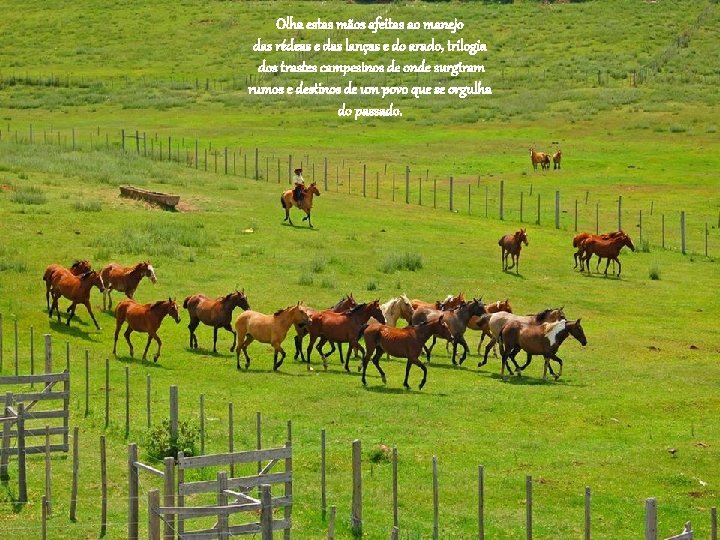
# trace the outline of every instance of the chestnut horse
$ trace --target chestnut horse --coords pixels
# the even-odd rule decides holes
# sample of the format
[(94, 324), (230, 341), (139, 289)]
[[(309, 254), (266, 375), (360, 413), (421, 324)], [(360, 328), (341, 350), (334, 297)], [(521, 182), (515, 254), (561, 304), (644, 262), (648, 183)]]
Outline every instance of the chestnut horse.
[(561, 157), (562, 157), (560, 149), (559, 149), (553, 154), (552, 158), (553, 162), (553, 170), (558, 169), (558, 171), (561, 167)]
[[(295, 324), (296, 335), (294, 339), (295, 349), (294, 359), (300, 357), (302, 362), (306, 362), (302, 347), (302, 342), (305, 336), (308, 332), (307, 326), (302, 326)], [(333, 306), (326, 310), (337, 313), (341, 313), (356, 306), (357, 304), (352, 294), (352, 293), (342, 298)], [(309, 316), (322, 310), (316, 310), (306, 306), (305, 311)], [(334, 345), (333, 348), (328, 355), (332, 354), (334, 351)]]
[[(357, 348), (365, 352), (358, 342), (358, 330), (368, 322), (371, 316), (384, 325), (385, 319), (380, 309), (379, 299), (372, 302), (360, 304), (343, 313), (336, 313), (327, 311), (317, 312), (311, 315), (312, 323), (309, 328), (309, 334), (310, 338), (306, 353), (308, 364), (311, 359), (311, 352), (316, 340), (319, 339), (316, 349), (322, 358), (324, 368), (327, 369), (327, 356), (323, 354), (322, 347), (326, 342), (343, 343), (350, 343), (344, 362), (345, 370), (349, 372), (349, 360), (351, 348)], [(343, 362), (342, 351), (341, 352), (341, 362)]]
[(115, 263), (110, 263), (102, 268), (100, 273), (106, 286), (106, 290), (103, 295), (103, 310), (106, 310), (106, 299), (107, 301), (107, 309), (112, 309), (111, 291), (116, 290), (125, 293), (128, 298), (133, 298), (134, 293), (137, 288), (140, 281), (143, 277), (148, 277), (154, 285), (157, 281), (156, 275), (152, 265), (148, 261), (138, 263), (133, 266), (125, 267)]
[(433, 309), (453, 309), (463, 304), (465, 301), (464, 293), (462, 292), (457, 295), (450, 294), (443, 301), (428, 302), (414, 298), (411, 302), (411, 306), (414, 311), (421, 307)]
[(536, 172), (537, 166), (540, 163), (542, 170), (549, 169), (550, 159), (549, 154), (542, 152), (536, 152), (533, 148), (529, 148), (530, 156), (533, 167)]
[(119, 333), (123, 324), (127, 321), (127, 328), (124, 335), (129, 346), (130, 356), (134, 357), (134, 349), (130, 339), (130, 334), (134, 331), (149, 334), (142, 358), (145, 362), (150, 343), (154, 338), (159, 347), (153, 358), (156, 363), (160, 355), (162, 343), (157, 332), (164, 318), (169, 314), (177, 323), (181, 322), (176, 301), (170, 298), (166, 301), (160, 301), (150, 304), (141, 304), (129, 298), (118, 303), (115, 310), (116, 326), (114, 340), (113, 355), (116, 355), (116, 349)]
[(610, 261), (617, 262), (618, 266), (618, 271), (617, 275), (619, 278), (621, 271), (621, 264), (618, 258), (621, 249), (625, 246), (629, 247), (633, 251), (635, 251), (635, 247), (628, 235), (623, 233), (610, 239), (594, 238), (589, 238), (582, 242), (582, 246), (584, 253), (584, 263), (586, 264), (588, 273), (590, 273), (589, 261), (593, 254), (607, 259), (606, 266), (604, 274), (607, 275), (607, 273)]
[(230, 351), (233, 352), (235, 348), (235, 333), (232, 327), (232, 313), (235, 308), (239, 307), (244, 310), (251, 309), (243, 289), (242, 291), (235, 291), (213, 300), (202, 294), (194, 294), (184, 299), (183, 306), (189, 311), (190, 321), (188, 326), (190, 333), (190, 349), (199, 348), (195, 331), (200, 322), (213, 327), (213, 352), (217, 353), (216, 345), (218, 329), (222, 328), (230, 332), (234, 336)]
[(284, 221), (288, 221), (293, 226), (292, 220), (290, 218), (290, 209), (294, 206), (305, 212), (306, 216), (303, 217), (303, 221), (307, 220), (310, 228), (313, 228), (311, 221), (311, 214), (313, 199), (314, 195), (320, 196), (320, 192), (314, 181), (307, 187), (303, 187), (303, 197), (300, 203), (293, 197), (293, 189), (287, 190), (281, 195), (281, 206), (285, 209), (286, 215)]
[(490, 335), (491, 339), (485, 349), (484, 358), (477, 366), (481, 367), (487, 363), (488, 354), (498, 340), (501, 331), (505, 324), (512, 321), (516, 321), (527, 324), (540, 324), (546, 322), (555, 322), (566, 318), (562, 307), (555, 309), (547, 309), (532, 315), (521, 316), (502, 311), (491, 314), (481, 315), (479, 325)]
[[(236, 367), (240, 370), (240, 352), (244, 353), (246, 361), (245, 368), (249, 369), (250, 359), (246, 349), (253, 340), (271, 344), (274, 349), (273, 370), (275, 371), (281, 366), (287, 354), (281, 346), (292, 324), (307, 325), (311, 323), (303, 305), (299, 302), (295, 305), (279, 310), (272, 315), (268, 315), (251, 310), (247, 310), (240, 314), (235, 321), (236, 339)], [(277, 355), (281, 355), (279, 361)]]
[[(498, 242), (498, 244), (501, 248), (502, 252), (502, 259), (503, 271), (506, 271), (516, 266), (516, 274), (519, 273), (519, 260), (522, 244), (528, 245), (528, 241), (526, 229), (521, 229), (513, 234), (504, 235)], [(508, 266), (508, 256), (510, 256), (512, 260), (512, 265)]]
[(383, 384), (387, 383), (385, 375), (379, 364), (379, 360), (384, 351), (391, 356), (407, 359), (403, 385), (406, 389), (410, 389), (408, 382), (410, 369), (413, 364), (419, 367), (423, 372), (423, 377), (419, 386), (420, 390), (424, 387), (427, 377), (427, 367), (418, 359), (423, 349), (424, 345), (432, 334), (448, 340), (452, 339), (452, 335), (442, 316), (436, 319), (413, 327), (397, 328), (375, 323), (361, 328), (360, 332), (364, 338), (367, 348), (363, 359), (362, 372), (362, 384), (366, 385), (366, 372), (368, 363), (372, 356), (372, 361), (380, 374)]
[[(586, 232), (580, 232), (573, 237), (573, 245), (577, 250), (574, 254), (574, 259), (575, 263), (574, 268), (578, 267), (578, 260), (580, 263), (580, 271), (584, 271), (584, 253), (583, 242), (589, 238), (600, 238), (606, 240), (626, 234), (621, 230), (617, 231), (598, 235)], [(598, 261), (596, 271), (599, 266), (602, 257), (598, 257)]]
[(59, 264), (51, 264), (46, 269), (43, 276), (46, 286), (46, 303), (48, 311), (50, 311), (50, 295), (53, 275), (57, 272), (63, 272), (72, 274), (77, 276), (85, 273), (91, 270), (91, 266), (88, 260), (76, 260), (68, 269)]
[[(543, 355), (545, 360), (543, 374), (545, 380), (548, 368), (556, 381), (562, 373), (563, 362), (557, 355), (557, 351), (567, 337), (571, 335), (580, 342), (582, 346), (586, 346), (587, 340), (579, 320), (572, 322), (562, 320), (552, 323), (545, 323), (540, 325), (526, 324), (516, 321), (509, 322), (502, 329), (500, 335), (503, 350), (501, 375), (504, 379), (504, 371), (506, 366), (512, 376), (512, 372), (507, 361), (509, 359), (514, 363), (518, 377), (531, 361), (533, 355)], [(521, 349), (527, 352), (527, 362), (522, 366), (518, 366), (515, 357)], [(556, 360), (560, 366), (558, 374), (553, 371), (549, 360)]]
[(51, 283), (51, 290), (53, 301), (49, 313), (49, 317), (52, 318), (52, 313), (55, 309), (57, 313), (58, 322), (60, 322), (60, 316), (58, 304), (59, 297), (62, 296), (70, 300), (72, 304), (66, 309), (69, 314), (66, 322), (68, 326), (75, 313), (77, 304), (81, 304), (85, 306), (93, 321), (97, 329), (101, 330), (91, 309), (90, 294), (92, 287), (95, 286), (102, 292), (104, 289), (104, 284), (100, 275), (95, 271), (90, 270), (78, 276), (76, 276), (68, 272), (63, 272), (57, 271), (52, 274)]

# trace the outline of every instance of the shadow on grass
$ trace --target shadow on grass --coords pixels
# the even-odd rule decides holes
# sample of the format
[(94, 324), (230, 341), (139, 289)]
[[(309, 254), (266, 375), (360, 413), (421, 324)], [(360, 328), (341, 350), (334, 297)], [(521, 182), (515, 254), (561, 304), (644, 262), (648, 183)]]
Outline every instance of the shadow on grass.
[(148, 360), (144, 360), (141, 358), (133, 358), (128, 355), (124, 356), (116, 356), (108, 355), (112, 358), (118, 362), (129, 365), (139, 365), (145, 367), (152, 368), (169, 369), (160, 363), (163, 361), (162, 355), (155, 363), (152, 359)]
[(77, 316), (71, 321), (71, 325), (69, 326), (64, 322), (59, 322), (55, 319), (50, 320), (49, 324), (52, 331), (66, 336), (79, 338), (97, 343), (101, 342), (97, 338), (102, 331), (102, 326), (100, 330), (97, 330), (94, 325), (88, 327), (88, 322), (78, 321), (81, 324), (89, 328), (89, 331), (79, 327), (73, 323), (78, 320)]
[(311, 228), (305, 224), (297, 225), (299, 224), (291, 223), (293, 224), (283, 221), (281, 224), (282, 226), (289, 227), (299, 230), (303, 230), (311, 232), (317, 232), (320, 230), (314, 226)]
[(415, 387), (411, 386), (410, 390), (401, 386), (399, 387), (391, 387), (384, 385), (366, 386), (365, 388), (368, 392), (372, 392), (382, 394), (396, 394), (407, 395), (411, 394), (424, 395), (435, 397), (446, 397), (449, 395), (445, 393), (435, 393), (431, 391), (428, 391), (428, 385), (432, 383), (428, 380), (425, 386), (422, 390), (418, 389), (419, 382), (416, 383)]
[(10, 479), (3, 478), (1, 482), (2, 488), (0, 491), (0, 502), (7, 505), (11, 508), (13, 513), (17, 514), (21, 512), (27, 504), (21, 502), (17, 499), (15, 494), (11, 490), (10, 483)]
[(512, 270), (504, 270), (503, 273), (508, 276), (523, 280), (525, 280), (526, 279), (523, 274), (516, 273), (511, 271)]

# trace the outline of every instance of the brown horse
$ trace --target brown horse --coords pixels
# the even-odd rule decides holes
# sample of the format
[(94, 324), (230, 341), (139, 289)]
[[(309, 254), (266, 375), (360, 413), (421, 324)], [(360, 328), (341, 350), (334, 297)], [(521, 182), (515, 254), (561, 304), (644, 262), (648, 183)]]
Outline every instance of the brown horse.
[(284, 221), (288, 221), (292, 225), (292, 221), (290, 218), (290, 209), (294, 206), (305, 212), (306, 216), (303, 217), (303, 221), (307, 220), (310, 228), (313, 228), (311, 221), (311, 213), (314, 195), (320, 196), (320, 192), (315, 182), (313, 182), (307, 187), (302, 187), (303, 196), (300, 202), (295, 199), (293, 195), (294, 189), (286, 190), (281, 196), (281, 206), (285, 209), (286, 215)]
[(452, 335), (442, 316), (437, 319), (414, 326), (397, 328), (375, 323), (361, 328), (360, 332), (364, 338), (367, 348), (363, 359), (362, 372), (362, 383), (366, 386), (366, 372), (368, 363), (371, 359), (381, 376), (382, 382), (386, 383), (385, 374), (378, 363), (384, 351), (391, 356), (407, 359), (403, 386), (409, 390), (408, 379), (411, 365), (417, 365), (423, 372), (423, 377), (419, 386), (420, 390), (424, 387), (427, 377), (427, 367), (418, 359), (423, 349), (424, 345), (432, 334), (448, 340), (452, 339)]
[[(501, 248), (502, 252), (502, 259), (503, 271), (506, 271), (516, 266), (516, 273), (519, 273), (519, 261), (522, 244), (528, 245), (528, 241), (526, 229), (521, 229), (513, 234), (504, 235), (498, 242), (498, 244)], [(508, 266), (508, 256), (510, 256), (512, 260), (512, 265)]]
[[(316, 340), (319, 339), (316, 349), (322, 358), (324, 368), (327, 369), (327, 357), (322, 351), (322, 347), (326, 342), (337, 343), (348, 343), (349, 347), (344, 362), (345, 370), (349, 372), (349, 359), (351, 349), (357, 348), (365, 352), (358, 342), (358, 330), (373, 317), (383, 325), (386, 321), (380, 308), (379, 299), (369, 303), (359, 304), (353, 308), (343, 313), (336, 313), (327, 311), (317, 312), (311, 315), (312, 323), (309, 328), (309, 344), (306, 351), (307, 363), (311, 362), (311, 352)], [(342, 351), (340, 351), (341, 361), (343, 363)]]
[[(306, 362), (302, 347), (302, 342), (305, 336), (308, 332), (307, 326), (302, 326), (295, 324), (296, 335), (294, 339), (295, 349), (294, 359), (300, 357), (302, 362)], [(333, 306), (325, 310), (337, 313), (341, 313), (356, 306), (357, 304), (352, 294), (352, 293), (342, 298)], [(320, 311), (305, 306), (306, 313), (310, 316)], [(333, 348), (328, 355), (334, 351), (334, 345)]]
[[(420, 308), (413, 313), (412, 324), (417, 325), (423, 322), (430, 321), (442, 317), (449, 329), (452, 336), (451, 341), (453, 345), (453, 353), (451, 358), (453, 365), (457, 365), (456, 358), (458, 344), (462, 345), (464, 349), (462, 356), (459, 361), (460, 366), (464, 361), (469, 351), (469, 348), (464, 337), (470, 318), (474, 316), (480, 316), (486, 312), (485, 307), (481, 300), (477, 299), (472, 300), (453, 310), (435, 310), (424, 308)], [(425, 347), (428, 363), (430, 360), (430, 355), (436, 341), (436, 337), (434, 335), (433, 342), (429, 347)]]
[[(506, 366), (512, 376), (512, 372), (507, 361), (509, 359), (514, 363), (518, 377), (531, 361), (533, 355), (543, 355), (545, 360), (543, 378), (546, 378), (548, 368), (556, 381), (562, 373), (563, 362), (557, 355), (557, 351), (567, 337), (571, 335), (580, 342), (582, 346), (586, 346), (587, 340), (579, 320), (572, 322), (564, 320), (552, 323), (536, 324), (526, 324), (516, 321), (509, 322), (503, 328), (500, 334), (503, 352), (501, 374), (504, 379), (504, 371)], [(522, 366), (518, 365), (515, 358), (520, 350), (527, 351), (527, 362)], [(560, 366), (558, 374), (553, 371), (549, 360), (556, 360)]]
[(561, 167), (561, 161), (562, 155), (560, 149), (559, 149), (553, 154), (552, 158), (553, 162), (553, 170), (558, 169), (558, 171)]
[(481, 367), (487, 363), (488, 354), (498, 340), (501, 331), (505, 324), (512, 321), (517, 321), (526, 324), (540, 324), (546, 322), (555, 322), (566, 318), (562, 307), (555, 309), (547, 309), (532, 315), (527, 315), (523, 316), (501, 311), (495, 313), (483, 315), (480, 318), (479, 325), (490, 335), (491, 339), (485, 349), (484, 360), (478, 363), (478, 367)]
[[(274, 349), (273, 370), (277, 370), (283, 362), (286, 355), (282, 345), (289, 329), (294, 324), (307, 325), (311, 323), (303, 305), (299, 302), (295, 305), (279, 310), (272, 315), (268, 315), (251, 310), (247, 310), (240, 314), (235, 321), (236, 339), (236, 367), (240, 370), (240, 352), (244, 353), (246, 361), (245, 368), (249, 369), (250, 359), (246, 349), (253, 340), (271, 344)], [(282, 355), (278, 362), (278, 354)]]
[(176, 301), (170, 298), (166, 301), (160, 301), (150, 304), (141, 304), (130, 298), (118, 303), (115, 310), (116, 326), (114, 338), (113, 355), (116, 355), (116, 349), (119, 333), (123, 324), (127, 321), (127, 328), (124, 335), (129, 346), (130, 356), (134, 357), (134, 349), (130, 339), (130, 334), (134, 331), (148, 334), (146, 346), (141, 360), (145, 361), (150, 344), (154, 338), (159, 347), (153, 358), (156, 363), (160, 355), (162, 343), (157, 332), (164, 318), (169, 314), (177, 323), (181, 322)]
[(453, 309), (465, 303), (464, 291), (456, 295), (449, 294), (443, 301), (427, 302), (422, 300), (416, 299), (411, 300), (411, 306), (414, 311), (422, 307), (433, 309)]
[[(481, 316), (473, 316), (468, 323), (468, 329), (479, 331), (481, 332), (481, 337), (477, 347), (478, 354), (480, 354), (480, 349), (485, 336), (492, 337), (486, 324), (481, 324)], [(508, 298), (504, 300), (499, 300), (489, 304), (485, 304), (486, 313), (490, 314), (502, 311), (509, 313), (512, 313), (512, 308)]]
[(542, 152), (536, 152), (533, 148), (529, 148), (530, 156), (533, 167), (536, 172), (537, 166), (540, 163), (542, 170), (549, 169), (550, 160), (550, 156), (546, 153)]
[(116, 263), (110, 263), (102, 268), (100, 273), (106, 286), (106, 289), (103, 295), (103, 310), (112, 308), (111, 291), (116, 290), (125, 293), (128, 298), (133, 298), (134, 293), (137, 288), (140, 281), (143, 277), (148, 277), (154, 285), (157, 281), (156, 275), (152, 265), (148, 262), (144, 261), (128, 267), (122, 266)]
[(235, 291), (226, 295), (213, 300), (202, 294), (196, 294), (186, 297), (182, 305), (189, 311), (190, 321), (188, 326), (190, 333), (190, 349), (199, 348), (195, 331), (200, 322), (213, 327), (213, 352), (217, 353), (216, 345), (218, 329), (222, 328), (230, 332), (234, 336), (230, 351), (233, 352), (235, 348), (235, 333), (232, 327), (232, 313), (235, 308), (239, 307), (244, 310), (251, 309), (243, 289), (242, 291)]
[(51, 288), (53, 275), (57, 272), (63, 272), (72, 274), (76, 276), (83, 274), (91, 270), (91, 266), (88, 260), (77, 260), (68, 269), (59, 264), (52, 264), (47, 267), (44, 273), (43, 278), (46, 285), (46, 302), (48, 311), (50, 312), (50, 302)]
[(100, 274), (91, 270), (77, 276), (70, 273), (57, 271), (53, 273), (51, 280), (51, 290), (53, 301), (49, 313), (51, 319), (53, 310), (57, 313), (58, 322), (60, 322), (60, 316), (58, 304), (59, 297), (62, 296), (70, 300), (72, 304), (66, 309), (69, 314), (66, 322), (68, 326), (75, 313), (77, 304), (81, 304), (85, 306), (93, 321), (97, 329), (101, 330), (92, 311), (90, 301), (90, 293), (93, 286), (95, 286), (102, 292), (104, 289), (104, 284)]
[[(579, 260), (580, 266), (580, 271), (584, 271), (584, 253), (583, 242), (589, 238), (598, 238), (607, 240), (626, 234), (621, 230), (617, 231), (598, 235), (586, 232), (580, 232), (573, 237), (573, 245), (576, 249), (574, 256), (575, 263), (574, 268), (577, 268)], [(602, 258), (598, 256), (598, 260), (596, 272)]]
[(633, 251), (635, 251), (635, 247), (628, 235), (623, 233), (610, 239), (594, 238), (589, 238), (582, 242), (582, 248), (584, 251), (584, 262), (587, 267), (588, 274), (590, 272), (589, 261), (593, 254), (599, 257), (607, 259), (606, 266), (604, 274), (607, 275), (607, 273), (610, 261), (617, 262), (618, 266), (618, 271), (617, 275), (619, 278), (621, 271), (621, 264), (618, 258), (621, 249), (625, 246), (629, 247)]

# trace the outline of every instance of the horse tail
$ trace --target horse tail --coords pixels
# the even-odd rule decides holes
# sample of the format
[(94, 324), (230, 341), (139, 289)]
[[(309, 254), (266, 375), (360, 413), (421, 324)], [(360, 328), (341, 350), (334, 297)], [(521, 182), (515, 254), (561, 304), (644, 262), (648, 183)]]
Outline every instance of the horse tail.
[(280, 201), (281, 203), (282, 208), (285, 209), (287, 208), (284, 200), (284, 196), (281, 195)]
[(186, 308), (187, 310), (189, 301), (191, 298), (191, 296), (189, 296), (185, 298), (183, 302), (183, 308)]

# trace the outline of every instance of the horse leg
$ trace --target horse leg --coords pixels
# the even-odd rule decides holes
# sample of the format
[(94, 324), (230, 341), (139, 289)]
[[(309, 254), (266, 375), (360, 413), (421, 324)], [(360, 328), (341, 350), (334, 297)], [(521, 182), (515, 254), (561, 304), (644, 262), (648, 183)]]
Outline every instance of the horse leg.
[(516, 265), (516, 274), (519, 274), (519, 257), (520, 253), (518, 251), (518, 253), (515, 257), (516, 262), (515, 267)]
[(304, 336), (307, 332), (297, 329), (297, 333), (294, 338), (295, 350), (294, 358), (296, 361), (299, 356), (302, 362), (305, 362), (305, 357), (302, 351), (302, 341)]
[(481, 367), (487, 363), (488, 357), (489, 352), (493, 347), (497, 341), (496, 338), (492, 337), (491, 338), (488, 344), (485, 349), (484, 357), (483, 361), (478, 363), (478, 367)]
[(558, 362), (559, 366), (560, 366), (558, 374), (553, 373), (552, 369), (550, 368), (550, 370), (556, 380), (560, 379), (558, 378), (562, 375), (563, 363), (563, 362), (555, 353), (548, 358), (548, 366), (550, 367), (549, 362), (550, 358)]
[(124, 321), (125, 320), (117, 320), (116, 325), (116, 329), (114, 335), (113, 355), (116, 356), (116, 348), (120, 330)]
[(464, 350), (462, 356), (459, 361), (459, 365), (462, 365), (466, 358), (469, 352), (469, 348), (465, 339), (463, 335), (460, 339), (459, 343), (463, 346)]
[[(279, 347), (279, 349), (275, 351), (274, 358), (274, 360), (273, 371), (277, 371), (282, 364), (286, 356), (286, 353), (282, 347)], [(278, 352), (281, 355), (279, 361), (277, 359)]]
[[(247, 352), (247, 348), (254, 339), (251, 334), (245, 334), (243, 343), (241, 347), (243, 351), (246, 361), (245, 368), (249, 370), (250, 358)], [(236, 350), (237, 355), (239, 360), (240, 345)], [(239, 369), (239, 364), (237, 365), (238, 369)]]
[(607, 276), (608, 268), (609, 268), (610, 258), (607, 258), (606, 267), (604, 273), (605, 276)]
[(98, 330), (100, 330), (101, 329), (95, 318), (91, 308), (90, 302), (89, 300), (84, 304), (89, 314), (90, 314), (91, 318), (95, 325)]
[(618, 271), (617, 275), (619, 279), (620, 276), (621, 270), (621, 264), (618, 258), (614, 258), (613, 261), (613, 262), (617, 261), (618, 265)]
[[(76, 304), (75, 302), (71, 302), (73, 303), (69, 306), (67, 310), (69, 314), (66, 323), (69, 326), (71, 320), (75, 314)], [(58, 312), (58, 319), (59, 317), (59, 310)]]
[[(310, 333), (309, 343), (306, 352), (306, 361), (309, 365), (311, 362), (311, 356), (312, 348), (315, 342), (316, 338), (311, 334)], [(323, 365), (324, 369), (327, 369), (327, 363), (323, 360)]]
[(423, 373), (423, 377), (419, 386), (420, 391), (425, 386), (427, 379), (427, 369), (425, 365), (421, 362), (420, 362), (418, 358), (414, 358), (413, 360), (410, 360), (417, 365), (422, 369)]
[(516, 357), (519, 351), (521, 350), (519, 346), (517, 346), (509, 353), (509, 358), (512, 362), (515, 367), (517, 376), (521, 376), (521, 373), (522, 369), (518, 364), (516, 360)]
[(189, 347), (190, 349), (197, 348), (197, 339), (195, 333), (196, 328), (199, 324), (199, 319), (191, 318), (189, 325), (188, 323), (188, 327), (190, 334), (190, 340)]
[(408, 357), (406, 364), (405, 376), (403, 384), (404, 387), (409, 391), (410, 387), (408, 383), (409, 374), (411, 365), (412, 364), (410, 359)]
[(524, 371), (526, 367), (530, 364), (532, 357), (533, 356), (529, 353), (527, 353), (527, 359), (525, 363), (519, 368), (522, 371)]
[(222, 327), (223, 328), (230, 332), (233, 336), (233, 340), (232, 345), (229, 352), (233, 352), (235, 349), (235, 336), (236, 336), (235, 332), (232, 328), (232, 327), (229, 323)]
[(310, 211), (307, 212), (307, 217), (308, 223), (310, 228), (314, 228), (311, 222), (310, 213)]
[(157, 362), (160, 356), (162, 342), (156, 332), (152, 336), (156, 341), (158, 345), (158, 348), (156, 353), (154, 357), (154, 362)]
[(111, 293), (112, 289), (108, 288), (107, 291), (108, 305), (108, 309), (111, 310), (112, 308), (112, 304)]
[(372, 359), (373, 363), (377, 369), (381, 377), (383, 384), (386, 384), (386, 377), (385, 373), (380, 366), (379, 362), (380, 358), (384, 352), (384, 351), (379, 345), (376, 349), (375, 355)]
[(144, 350), (142, 357), (142, 360), (145, 361), (148, 350), (152, 340), (152, 334), (148, 332), (148, 336), (145, 349)]
[(130, 353), (130, 357), (133, 358), (134, 356), (134, 349), (132, 344), (130, 340), (130, 335), (133, 331), (131, 327), (128, 324), (128, 327), (124, 333), (124, 336), (128, 344)]

